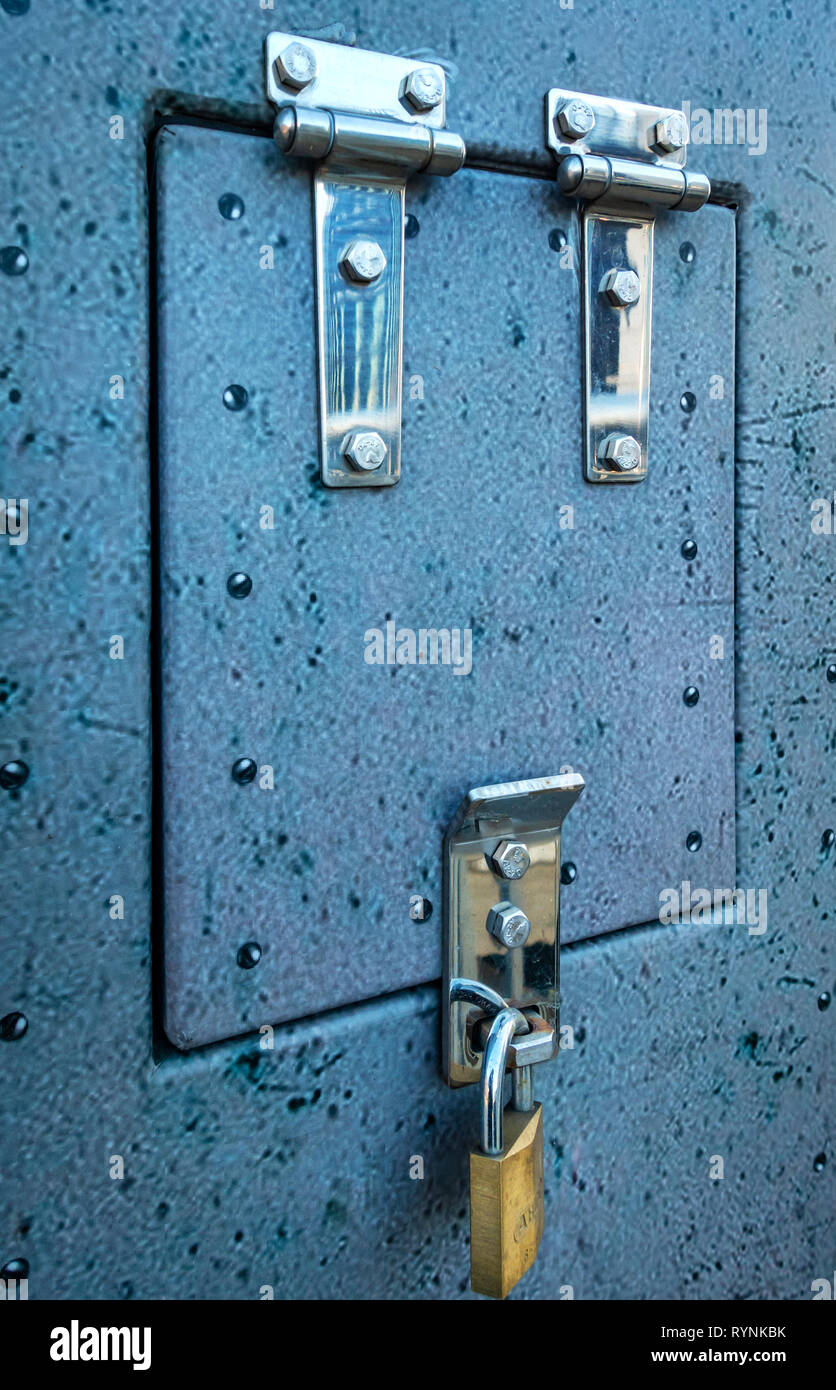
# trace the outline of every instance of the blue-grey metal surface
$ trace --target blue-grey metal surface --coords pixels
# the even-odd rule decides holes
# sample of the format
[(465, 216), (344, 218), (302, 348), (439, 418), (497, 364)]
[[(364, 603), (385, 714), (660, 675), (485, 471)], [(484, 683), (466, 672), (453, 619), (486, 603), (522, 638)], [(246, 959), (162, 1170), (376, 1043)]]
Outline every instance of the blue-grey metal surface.
[[(569, 939), (652, 919), (659, 911), (658, 890), (697, 872), (711, 884), (734, 884), (732, 660), (711, 660), (712, 635), (733, 646), (733, 214), (723, 207), (659, 220), (660, 307), (655, 326), (652, 436), (658, 466), (639, 488), (591, 491), (582, 474), (578, 273), (548, 243), (557, 215), (571, 228), (575, 214), (540, 181), (475, 171), (406, 191), (421, 228), (407, 243), (405, 443), (410, 463), (397, 487), (347, 497), (324, 490), (318, 479), (310, 175), (252, 136), (174, 126), (158, 139), (160, 298), (160, 505), (166, 1031), (178, 1047), (188, 1047), (439, 977), (441, 912), (416, 925), (409, 912), (413, 894), (440, 906), (443, 831), (468, 787), (579, 768), (589, 784), (568, 837), (579, 876), (564, 895)], [(473, 667), (368, 664), (366, 633), (400, 628), (470, 630)], [(685, 418), (676, 383), (686, 341), (697, 381), (719, 372), (730, 389)], [(480, 211), (491, 219), (490, 242), (474, 256), (461, 242), (461, 228)], [(690, 510), (699, 514), (700, 567), (691, 575), (679, 552)], [(242, 787), (229, 770), (241, 756), (273, 772)], [(255, 970), (235, 969), (238, 948), (255, 938), (264, 952)], [(227, 576), (247, 572), (254, 586), (244, 601), (227, 595)], [(233, 222), (221, 216), (218, 203), (231, 192), (245, 209)], [(684, 228), (700, 249), (691, 268), (678, 255)], [(229, 383), (246, 388), (244, 409), (224, 408)], [(703, 835), (699, 856), (686, 851), (687, 835)], [(701, 691), (696, 707), (683, 704), (684, 688)], [(271, 269), (262, 250), (276, 241)], [(276, 526), (261, 527), (268, 506)]]
[[(457, 1297), (466, 1295), (466, 1150), (477, 1134), (472, 1094), (446, 1092), (438, 1075), (438, 993), (431, 987), (276, 1031), (276, 1051), (260, 1054), (253, 1039), (153, 1061), (150, 977), (150, 862), (147, 232), (144, 141), (154, 109), (182, 104), (270, 122), (256, 53), (275, 20), (256, 5), (70, 1), (49, 11), (34, 2), (19, 16), (0, 5), (4, 83), (3, 242), (25, 252), (25, 273), (0, 273), (2, 491), (32, 502), (28, 543), (0, 550), (4, 665), (0, 685), (0, 759), (26, 758), (31, 775), (19, 792), (0, 791), (3, 879), (0, 1015), (21, 1009), (30, 1022), (22, 1039), (1, 1043), (0, 1258), (28, 1260), (30, 1297), (254, 1298), (272, 1282), (276, 1296)], [(832, 1277), (834, 1164), (832, 1124), (834, 847), (822, 835), (836, 824), (833, 760), (836, 690), (832, 535), (811, 532), (811, 501), (832, 496), (832, 316), (826, 314), (833, 184), (810, 160), (810, 130), (829, 149), (834, 119), (826, 102), (829, 4), (813, 0), (800, 15), (710, 1), (672, 22), (668, 0), (631, 10), (608, 0), (573, 7), (397, 5), (359, 0), (350, 21), (370, 48), (431, 47), (457, 61), (448, 117), (472, 147), (542, 155), (542, 93), (557, 82), (638, 99), (769, 112), (769, 141), (752, 157), (743, 142), (693, 148), (708, 176), (748, 186), (738, 217), (737, 488), (737, 882), (770, 890), (769, 926), (763, 937), (709, 927), (621, 932), (567, 951), (563, 964), (564, 1022), (576, 1025), (576, 1046), (538, 1079), (546, 1110), (548, 1217), (538, 1263), (514, 1296), (556, 1297), (570, 1283), (578, 1297), (810, 1297), (813, 1278)], [(643, 558), (674, 601), (693, 588), (710, 598), (702, 551), (691, 572), (663, 538), (681, 525), (702, 541), (703, 514), (658, 514), (659, 540)], [(470, 256), (491, 255), (495, 197), (476, 198), (454, 234)], [(686, 288), (712, 251), (706, 240), (692, 262), (658, 260), (654, 314), (669, 302), (659, 277)], [(578, 880), (562, 896), (565, 929), (584, 881), (579, 826), (568, 821), (563, 849), (578, 861)], [(672, 445), (702, 418), (705, 397), (687, 420), (672, 398), (659, 403)], [(674, 393), (706, 391), (687, 342)], [(480, 405), (478, 372), (446, 389)], [(444, 289), (447, 321), (468, 305), (453, 283)], [(423, 1182), (403, 1177), (411, 1153), (429, 1157)], [(282, 18), (295, 28), (335, 17), (311, 9)], [(630, 563), (630, 531), (612, 530), (609, 545)], [(512, 333), (527, 304), (521, 293), (517, 315), (492, 323), (496, 336)], [(710, 1155), (726, 1156), (724, 1179), (708, 1178)], [(112, 634), (125, 636), (124, 661), (108, 657)], [(110, 1155), (125, 1157), (125, 1179), (110, 1178)], [(125, 898), (125, 919), (109, 917), (115, 893)], [(111, 118), (122, 115), (125, 139), (110, 140)], [(124, 398), (110, 396), (114, 374), (125, 377)], [(567, 210), (544, 186), (561, 227)], [(696, 216), (678, 236), (696, 245)]]

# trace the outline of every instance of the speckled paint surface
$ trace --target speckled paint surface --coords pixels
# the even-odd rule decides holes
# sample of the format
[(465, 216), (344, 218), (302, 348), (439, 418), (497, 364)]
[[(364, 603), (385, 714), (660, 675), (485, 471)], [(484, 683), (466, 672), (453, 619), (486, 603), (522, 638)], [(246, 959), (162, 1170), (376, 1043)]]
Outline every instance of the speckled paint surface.
[[(26, 251), (26, 272), (0, 275), (3, 496), (30, 500), (28, 543), (1, 547), (0, 756), (30, 765), (24, 787), (0, 793), (4, 867), (0, 1013), (25, 1012), (29, 1031), (1, 1047), (0, 1257), (28, 1259), (30, 1297), (257, 1298), (268, 1284), (278, 1297), (458, 1297), (467, 1295), (466, 1153), (477, 1133), (473, 1094), (446, 1092), (438, 1076), (438, 991), (430, 984), (275, 1030), (275, 1050), (260, 1052), (256, 1036), (180, 1054), (152, 1042), (150, 664), (149, 249), (145, 143), (156, 113), (186, 112), (270, 126), (261, 88), (261, 38), (276, 22), (303, 31), (341, 18), (310, 6), (274, 17), (253, 4), (68, 3), (60, 7), (0, 5), (4, 62), (3, 244)], [(809, 1298), (811, 1281), (833, 1271), (832, 1009), (816, 1002), (834, 988), (833, 949), (836, 708), (833, 537), (810, 531), (811, 501), (832, 495), (832, 172), (826, 165), (831, 7), (696, 6), (671, 26), (669, 5), (449, 6), (421, 3), (354, 7), (349, 21), (362, 45), (383, 50), (427, 48), (455, 62), (448, 119), (485, 161), (543, 164), (542, 93), (554, 83), (641, 100), (768, 109), (769, 146), (759, 158), (736, 146), (700, 147), (690, 157), (717, 182), (738, 184), (735, 529), (725, 520), (733, 476), (699, 514), (660, 509), (659, 540), (640, 553), (612, 498), (611, 549), (587, 553), (589, 570), (653, 576), (671, 614), (729, 608), (729, 557), (735, 553), (736, 882), (770, 891), (767, 932), (697, 925), (613, 931), (662, 886), (584, 796), (563, 839), (580, 872), (562, 896), (567, 939), (603, 933), (564, 952), (563, 1015), (576, 1040), (537, 1080), (546, 1109), (547, 1228), (539, 1260), (514, 1297), (684, 1297)], [(658, 316), (678, 310), (733, 214), (718, 207), (670, 222), (670, 256), (657, 255), (655, 346), (685, 330), (666, 396), (654, 395), (655, 437), (690, 441), (708, 415), (705, 346), (721, 337), (709, 306), (729, 271), (716, 267), (702, 308), (681, 325)], [(503, 318), (458, 291), (452, 275), (438, 306), (417, 294), (408, 306), (407, 371), (430, 375), (416, 351), (437, 317), (486, 330), (486, 369), (426, 393), (424, 415), (406, 408), (404, 482), (419, 487), (430, 462), (420, 440), (468, 402), (479, 430), (497, 358), (527, 326), (548, 320), (538, 279)], [(439, 278), (425, 232), (461, 207), (441, 261), (488, 280), (504, 190), (568, 217), (548, 183), (471, 173), (414, 192), (421, 233), (407, 245), (407, 294)], [(401, 922), (381, 990), (407, 984), (415, 958), (417, 981), (433, 978), (439, 914), (422, 923)], [(660, 693), (632, 739), (683, 739), (711, 705), (663, 707), (660, 675), (622, 670), (607, 677)], [(615, 874), (592, 928), (579, 909), (591, 844), (608, 836), (624, 859), (624, 913)], [(560, 466), (574, 489), (574, 430), (560, 413), (561, 457), (542, 454), (538, 487)], [(559, 374), (570, 419), (577, 413), (577, 375), (537, 356), (548, 400)], [(602, 676), (579, 658), (585, 629), (576, 617), (568, 658), (591, 686)], [(269, 381), (251, 397), (255, 425), (276, 424)], [(723, 523), (725, 567), (706, 563), (702, 535)], [(238, 559), (228, 502), (218, 529), (218, 558)], [(691, 573), (677, 552), (687, 518), (702, 549)], [(569, 341), (576, 312), (568, 283), (554, 331)], [(502, 377), (498, 429), (512, 431), (511, 371)], [(230, 414), (206, 442), (207, 478), (225, 429), (244, 422)], [(598, 756), (615, 757), (624, 725), (619, 710)], [(423, 848), (403, 870), (404, 894), (430, 859)], [(731, 697), (728, 655), (716, 688), (717, 709)], [(671, 254), (687, 238), (699, 249), (692, 266)], [(687, 423), (677, 403), (684, 389), (699, 397)], [(694, 810), (723, 803), (694, 784)], [(265, 191), (278, 158), (263, 140)], [(410, 1156), (424, 1156), (424, 1181), (409, 1181)], [(112, 635), (124, 637), (125, 660), (110, 660)], [(109, 917), (111, 895), (124, 897), (124, 920)], [(112, 1155), (125, 1158), (125, 1178), (109, 1177)], [(708, 1177), (713, 1155), (724, 1157), (724, 1179)], [(308, 443), (298, 480), (309, 479), (314, 455)], [(112, 116), (124, 117), (124, 140), (110, 139)], [(112, 376), (124, 377), (124, 399), (110, 397)], [(536, 405), (537, 385), (525, 380), (521, 399)], [(218, 230), (253, 235), (247, 220)], [(247, 623), (247, 600), (227, 620)], [(306, 325), (313, 299), (293, 310)], [(686, 683), (675, 667), (663, 687)], [(364, 996), (357, 979), (341, 998)]]

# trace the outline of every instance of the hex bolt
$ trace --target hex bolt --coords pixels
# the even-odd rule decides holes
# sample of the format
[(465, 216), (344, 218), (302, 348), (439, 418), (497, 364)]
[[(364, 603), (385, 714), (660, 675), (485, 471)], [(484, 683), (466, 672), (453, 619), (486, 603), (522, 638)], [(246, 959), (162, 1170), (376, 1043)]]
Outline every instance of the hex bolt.
[(613, 268), (606, 273), (601, 282), (601, 291), (613, 306), (621, 308), (630, 306), (638, 302), (641, 292), (641, 283), (638, 275), (633, 270), (620, 268)]
[(274, 62), (274, 70), (279, 83), (296, 91), (303, 89), (317, 76), (317, 61), (313, 51), (301, 43), (293, 42), (278, 55)]
[(613, 432), (602, 440), (598, 448), (598, 459), (613, 469), (620, 472), (630, 472), (640, 465), (642, 456), (640, 443), (633, 436)]
[(576, 98), (564, 102), (557, 113), (557, 123), (562, 134), (569, 140), (575, 140), (588, 135), (595, 125), (595, 115), (590, 105), (584, 101)]
[(498, 876), (507, 880), (518, 880), (523, 876), (530, 866), (530, 857), (524, 843), (502, 840), (492, 854), (490, 861), (491, 867)]
[(384, 463), (388, 452), (386, 443), (377, 431), (355, 431), (350, 434), (344, 442), (342, 451), (347, 460), (355, 470), (365, 472), (375, 471)]
[(671, 113), (656, 123), (653, 132), (653, 145), (664, 153), (674, 153), (680, 150), (688, 143), (689, 135), (687, 122), (683, 113), (677, 111)]
[(431, 110), (440, 104), (443, 96), (443, 84), (440, 74), (432, 68), (417, 68), (408, 75), (404, 86), (403, 97), (415, 111), (421, 112)]
[(525, 945), (532, 927), (526, 914), (507, 901), (502, 901), (493, 906), (488, 914), (486, 925), (489, 932), (499, 943), (509, 949)]
[(386, 256), (379, 244), (369, 239), (358, 239), (351, 242), (346, 248), (340, 260), (340, 266), (346, 276), (356, 283), (367, 284), (379, 278), (387, 264)]

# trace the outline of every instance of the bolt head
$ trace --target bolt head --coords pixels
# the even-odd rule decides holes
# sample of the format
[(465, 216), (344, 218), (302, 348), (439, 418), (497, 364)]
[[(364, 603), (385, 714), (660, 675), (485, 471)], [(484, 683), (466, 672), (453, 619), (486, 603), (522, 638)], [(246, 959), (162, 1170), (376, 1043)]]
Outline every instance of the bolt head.
[(413, 109), (418, 112), (431, 110), (440, 104), (444, 91), (441, 75), (435, 69), (426, 67), (413, 70), (406, 79), (403, 94), (404, 98)]
[(317, 75), (317, 61), (313, 51), (301, 43), (293, 42), (286, 47), (277, 57), (274, 62), (274, 70), (278, 82), (293, 90), (298, 91), (310, 84)]
[(387, 446), (380, 434), (375, 431), (355, 431), (348, 436), (343, 447), (344, 456), (355, 470), (366, 472), (374, 471), (382, 465), (388, 453)]
[(557, 122), (560, 130), (567, 139), (574, 140), (588, 135), (595, 125), (595, 115), (591, 107), (588, 103), (576, 98), (565, 102), (560, 108), (557, 114)]
[(530, 857), (524, 843), (503, 840), (493, 852), (490, 862), (493, 870), (500, 877), (507, 880), (518, 880), (524, 875), (530, 865)]
[(601, 443), (598, 450), (598, 457), (611, 468), (621, 472), (629, 472), (640, 466), (642, 454), (639, 442), (632, 436), (614, 433), (607, 436)]
[(343, 254), (340, 265), (346, 275), (356, 283), (370, 283), (381, 275), (387, 264), (386, 256), (379, 244), (369, 239), (357, 239), (350, 243)]
[(609, 270), (602, 280), (601, 289), (613, 306), (620, 307), (628, 307), (638, 302), (641, 292), (641, 283), (638, 275), (630, 269), (616, 269)]
[(507, 901), (503, 901), (491, 908), (487, 918), (487, 929), (500, 944), (510, 949), (524, 945), (530, 933), (531, 925), (525, 913)]
[(656, 123), (653, 134), (653, 144), (664, 153), (673, 153), (678, 151), (688, 144), (689, 136), (688, 125), (683, 112), (673, 112)]

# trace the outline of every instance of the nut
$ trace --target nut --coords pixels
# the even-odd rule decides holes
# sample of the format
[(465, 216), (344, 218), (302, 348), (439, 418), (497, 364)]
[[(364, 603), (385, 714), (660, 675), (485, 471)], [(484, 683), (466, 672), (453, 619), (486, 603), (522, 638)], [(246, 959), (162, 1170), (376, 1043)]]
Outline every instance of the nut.
[(598, 458), (617, 471), (624, 472), (633, 471), (641, 462), (641, 446), (635, 438), (629, 435), (613, 433), (607, 436), (600, 444), (598, 450)]
[(628, 307), (636, 303), (639, 299), (641, 291), (641, 283), (638, 275), (633, 270), (616, 268), (608, 271), (603, 278), (601, 285), (601, 290), (615, 307)]
[(369, 283), (378, 278), (386, 267), (386, 256), (379, 244), (370, 239), (358, 239), (350, 243), (344, 252), (340, 261), (340, 265), (346, 275), (352, 280), (358, 283)]
[(688, 143), (689, 137), (688, 125), (683, 112), (676, 111), (671, 113), (656, 123), (653, 134), (653, 144), (664, 153), (673, 153), (679, 151)]
[(524, 945), (529, 936), (531, 925), (525, 913), (507, 901), (502, 901), (491, 908), (487, 918), (487, 927), (492, 936), (501, 944), (510, 949)]
[(524, 843), (502, 840), (491, 856), (491, 867), (497, 875), (507, 880), (516, 880), (521, 878), (530, 866), (530, 857)]
[(560, 130), (567, 139), (574, 140), (589, 134), (595, 124), (595, 115), (590, 105), (584, 101), (576, 98), (567, 101), (561, 106), (557, 114), (557, 122)]
[(443, 97), (444, 91), (442, 79), (439, 73), (433, 68), (417, 68), (408, 75), (404, 86), (403, 97), (415, 111), (427, 111), (439, 105)]
[(274, 67), (276, 78), (283, 85), (297, 91), (305, 87), (317, 76), (317, 62), (314, 52), (299, 42), (292, 42), (275, 58)]
[(382, 465), (387, 455), (387, 446), (380, 434), (375, 431), (355, 431), (348, 436), (343, 446), (343, 454), (354, 469), (366, 472), (374, 471)]

